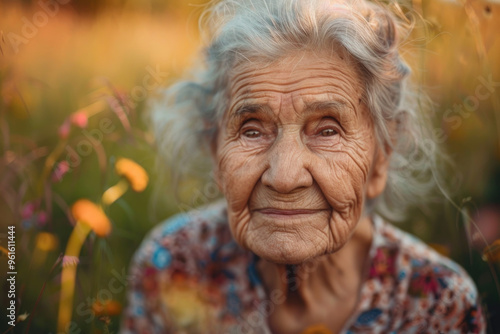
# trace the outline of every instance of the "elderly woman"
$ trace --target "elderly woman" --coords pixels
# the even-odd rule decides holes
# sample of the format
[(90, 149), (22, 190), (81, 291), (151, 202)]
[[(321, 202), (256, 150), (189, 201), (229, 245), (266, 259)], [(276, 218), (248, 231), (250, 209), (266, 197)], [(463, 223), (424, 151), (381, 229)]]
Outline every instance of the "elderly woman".
[[(435, 167), (436, 147), (432, 143), (407, 82), (410, 71), (399, 55), (398, 48), (403, 25), (388, 7), (364, 1), (310, 0), (222, 0), (203, 15), (210, 38), (205, 54), (205, 66), (192, 78), (171, 87), (153, 113), (153, 119), (160, 148), (182, 169), (199, 148), (213, 164), (213, 178), (224, 198), (202, 207), (176, 215), (157, 227), (145, 240), (132, 262), (129, 303), (123, 323), (122, 333), (484, 333), (485, 327), (475, 285), (461, 267), (432, 250), (422, 242), (386, 222), (401, 216), (408, 205), (418, 203), (438, 179)], [(213, 197), (213, 188), (204, 187), (205, 198)]]

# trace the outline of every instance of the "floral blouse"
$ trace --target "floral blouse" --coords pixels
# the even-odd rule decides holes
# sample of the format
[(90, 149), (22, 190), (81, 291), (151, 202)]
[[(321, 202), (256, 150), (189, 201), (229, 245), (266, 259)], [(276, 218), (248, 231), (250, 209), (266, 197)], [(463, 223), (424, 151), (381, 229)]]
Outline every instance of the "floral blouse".
[[(228, 226), (225, 201), (221, 200), (196, 210), (175, 215), (154, 229), (144, 241), (135, 255), (131, 266), (127, 308), (122, 319), (121, 333), (215, 333), (219, 334), (246, 333), (271, 333), (267, 326), (266, 317), (281, 300), (272, 295), (267, 296), (256, 269), (257, 257), (239, 246), (233, 239)], [(485, 324), (475, 285), (469, 276), (459, 265), (442, 256), (414, 237), (385, 222), (379, 216), (373, 216), (374, 235), (370, 251), (371, 264), (361, 290), (356, 310), (344, 327), (343, 333), (485, 333)], [(321, 326), (304, 331), (304, 333), (331, 333)]]

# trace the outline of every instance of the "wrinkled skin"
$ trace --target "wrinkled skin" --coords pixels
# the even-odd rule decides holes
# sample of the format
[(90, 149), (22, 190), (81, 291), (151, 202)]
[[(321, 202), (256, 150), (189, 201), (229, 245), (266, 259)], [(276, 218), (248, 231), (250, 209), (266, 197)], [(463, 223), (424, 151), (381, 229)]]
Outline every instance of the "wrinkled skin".
[(380, 194), (384, 188), (386, 163), (376, 148), (373, 124), (367, 108), (361, 101), (363, 85), (353, 62), (346, 61), (348, 56), (319, 54), (304, 52), (281, 60), (270, 66), (240, 66), (235, 68), (231, 83), (229, 108), (220, 127), (215, 159), (219, 184), (228, 202), (229, 225), (237, 242), (267, 260), (277, 263), (297, 264), (314, 257), (338, 251), (352, 236), (361, 217), (365, 197), (372, 198)]
[[(362, 282), (372, 236), (371, 223), (368, 217), (362, 215), (365, 199), (379, 196), (385, 187), (388, 161), (376, 145), (373, 123), (366, 105), (362, 102), (363, 84), (354, 62), (341, 51), (331, 54), (306, 52), (298, 53), (279, 60), (268, 66), (256, 62), (235, 67), (230, 83), (229, 107), (219, 126), (217, 141), (213, 148), (216, 180), (227, 200), (229, 225), (236, 241), (259, 256), (258, 270), (268, 294), (278, 291), (284, 299), (267, 319), (273, 333), (300, 333), (310, 325), (323, 324), (334, 332), (339, 332), (354, 311)], [(285, 264), (297, 264), (298, 283), (292, 290), (286, 280)], [(314, 269), (304, 269), (312, 260)]]

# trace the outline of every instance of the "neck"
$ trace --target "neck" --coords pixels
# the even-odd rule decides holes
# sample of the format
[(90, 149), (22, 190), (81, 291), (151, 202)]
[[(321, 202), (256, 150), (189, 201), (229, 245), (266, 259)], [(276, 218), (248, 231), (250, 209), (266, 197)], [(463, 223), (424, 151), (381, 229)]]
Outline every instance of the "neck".
[(366, 268), (366, 263), (372, 239), (372, 225), (369, 217), (364, 217), (359, 223), (352, 237), (344, 247), (335, 253), (324, 255), (297, 265), (276, 264), (263, 260), (259, 261), (258, 268), (268, 294), (272, 291), (279, 290), (284, 297), (284, 306), (301, 313), (311, 311), (338, 302), (356, 304)]

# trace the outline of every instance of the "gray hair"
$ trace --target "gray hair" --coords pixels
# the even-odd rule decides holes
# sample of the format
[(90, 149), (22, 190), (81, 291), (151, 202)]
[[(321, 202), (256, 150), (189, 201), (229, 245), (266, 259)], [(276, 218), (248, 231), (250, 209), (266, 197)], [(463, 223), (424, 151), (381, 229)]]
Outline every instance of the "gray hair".
[(398, 49), (410, 27), (407, 21), (400, 18), (386, 5), (360, 0), (221, 0), (206, 10), (200, 20), (201, 31), (206, 34), (206, 45), (202, 65), (191, 73), (190, 78), (178, 82), (162, 92), (152, 108), (151, 118), (159, 150), (167, 159), (178, 178), (179, 172), (203, 165), (202, 171), (210, 164), (210, 146), (215, 143), (218, 123), (227, 108), (229, 76), (235, 65), (256, 60), (270, 62), (301, 50), (338, 50), (339, 46), (350, 55), (358, 67), (365, 85), (363, 99), (371, 112), (378, 144), (385, 154), (391, 154), (387, 185), (382, 195), (374, 201), (367, 203), (366, 211), (374, 210), (388, 219), (399, 220), (403, 218), (407, 208), (411, 205), (423, 202), (436, 185), (438, 147), (433, 139), (429, 124), (422, 111), (420, 95), (409, 83), (410, 69), (402, 59)]

